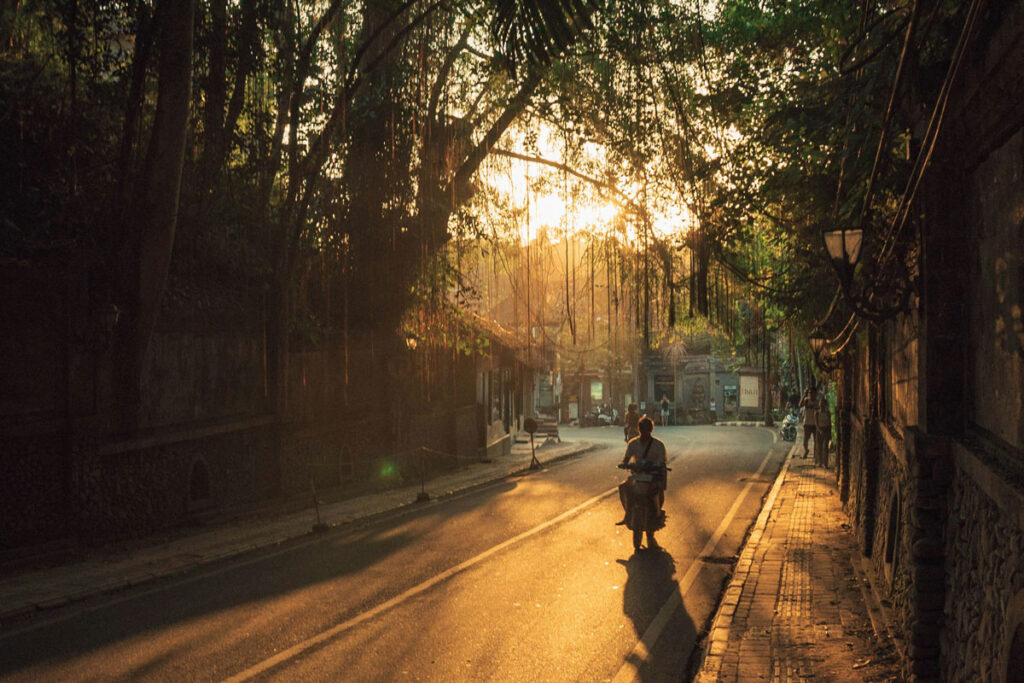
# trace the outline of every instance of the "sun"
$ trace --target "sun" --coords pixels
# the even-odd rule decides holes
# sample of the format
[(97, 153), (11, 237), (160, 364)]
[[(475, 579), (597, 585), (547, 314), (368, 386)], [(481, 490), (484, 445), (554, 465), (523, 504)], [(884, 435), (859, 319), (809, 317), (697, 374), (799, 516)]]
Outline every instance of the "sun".
[(488, 185), (501, 201), (508, 213), (494, 222), (493, 227), (498, 230), (500, 222), (525, 245), (535, 240), (543, 233), (559, 237), (589, 235), (600, 237), (616, 237), (631, 242), (645, 235), (664, 240), (677, 238), (693, 229), (696, 219), (684, 202), (652, 198), (651, 205), (640, 207), (640, 197), (647, 198), (649, 186), (641, 187), (633, 183), (616, 187), (589, 173), (588, 168), (600, 168), (607, 159), (607, 151), (598, 143), (585, 143), (575, 156), (578, 168), (563, 158), (567, 148), (559, 142), (550, 127), (542, 125), (532, 136), (525, 136), (523, 129), (510, 132), (480, 168), (480, 180)]
[(548, 168), (537, 168), (538, 164), (516, 159), (501, 159), (499, 163), (484, 169), (480, 179), (491, 187), (496, 194), (502, 197), (511, 214), (517, 216), (514, 229), (521, 243), (526, 244), (536, 239), (543, 232), (574, 235), (579, 233), (606, 234), (622, 212), (621, 206), (603, 198), (593, 189), (582, 183), (576, 183), (575, 191), (565, 193), (559, 171)]

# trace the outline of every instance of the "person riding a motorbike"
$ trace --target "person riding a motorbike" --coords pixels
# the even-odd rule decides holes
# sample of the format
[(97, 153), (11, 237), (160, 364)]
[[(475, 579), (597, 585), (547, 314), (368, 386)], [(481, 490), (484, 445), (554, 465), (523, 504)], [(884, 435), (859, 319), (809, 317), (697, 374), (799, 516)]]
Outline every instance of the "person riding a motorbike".
[[(656, 467), (659, 473), (655, 483), (655, 490), (652, 494), (656, 503), (658, 521), (663, 520), (662, 512), (667, 481), (667, 472), (665, 468), (667, 461), (667, 452), (664, 443), (652, 435), (654, 424), (649, 417), (645, 416), (637, 421), (639, 435), (628, 442), (621, 465), (645, 461)], [(626, 525), (628, 518), (630, 482), (627, 478), (619, 487), (619, 497), (626, 515), (617, 525)], [(649, 526), (646, 530), (648, 548), (655, 549), (660, 547), (655, 539), (653, 527)]]
[(640, 418), (638, 411), (638, 405), (634, 402), (630, 402), (624, 417), (624, 429), (625, 439), (627, 443), (632, 439), (639, 435), (638, 426), (638, 422)]
[(784, 441), (795, 441), (797, 430), (799, 423), (799, 414), (796, 408), (791, 408), (783, 420), (780, 429), (780, 435)]

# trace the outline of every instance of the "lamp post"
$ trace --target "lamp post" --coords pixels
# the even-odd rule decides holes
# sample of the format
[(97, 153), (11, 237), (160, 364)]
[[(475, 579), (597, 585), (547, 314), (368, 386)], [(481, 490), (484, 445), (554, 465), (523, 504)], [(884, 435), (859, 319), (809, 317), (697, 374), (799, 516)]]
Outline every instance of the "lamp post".
[(910, 291), (910, 285), (900, 271), (893, 272), (893, 268), (898, 268), (901, 262), (889, 262), (892, 268), (885, 269), (885, 263), (874, 265), (870, 283), (857, 283), (854, 278), (854, 272), (863, 247), (864, 230), (860, 228), (839, 228), (823, 231), (822, 238), (831, 262), (839, 277), (841, 291), (845, 299), (859, 317), (875, 321), (883, 321), (905, 309)]

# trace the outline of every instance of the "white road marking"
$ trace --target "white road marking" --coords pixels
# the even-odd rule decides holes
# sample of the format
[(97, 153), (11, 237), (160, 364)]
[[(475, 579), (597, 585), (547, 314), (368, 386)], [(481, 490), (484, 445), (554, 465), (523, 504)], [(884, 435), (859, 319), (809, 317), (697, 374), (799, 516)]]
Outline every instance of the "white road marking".
[(394, 607), (511, 546), (556, 525), (618, 491), (617, 486), (587, 500), (573, 508), (533, 528), (519, 534), (457, 565), (354, 617), (293, 646), (225, 680), (229, 683), (234, 683), (249, 680), (354, 627)]
[[(376, 606), (276, 654), (226, 679), (225, 683), (238, 683), (252, 679), (320, 644), (325, 642), (433, 587), (509, 547), (556, 525), (617, 492), (616, 486), (533, 528), (519, 534), (435, 576)], [(681, 599), (692, 585), (703, 566), (699, 558), (712, 552), (728, 528), (747, 494), (756, 482), (750, 481), (744, 487), (712, 536), (679, 582), (679, 591), (675, 591), (663, 605), (614, 679), (613, 683), (635, 680), (640, 669), (633, 661), (642, 663), (648, 660), (650, 650), (667, 624), (673, 612), (681, 606)], [(770, 451), (762, 462), (755, 476), (760, 477), (771, 458)]]
[[(715, 548), (728, 529), (747, 495), (756, 482), (750, 480), (740, 492), (718, 527), (689, 567), (679, 582), (679, 590), (672, 592), (625, 661), (611, 683), (625, 683), (638, 680), (641, 665), (649, 661), (650, 652), (675, 611), (682, 606), (682, 598), (693, 584), (704, 565), (700, 558), (712, 554)], [(763, 460), (755, 476), (760, 478), (772, 457), (770, 451)]]

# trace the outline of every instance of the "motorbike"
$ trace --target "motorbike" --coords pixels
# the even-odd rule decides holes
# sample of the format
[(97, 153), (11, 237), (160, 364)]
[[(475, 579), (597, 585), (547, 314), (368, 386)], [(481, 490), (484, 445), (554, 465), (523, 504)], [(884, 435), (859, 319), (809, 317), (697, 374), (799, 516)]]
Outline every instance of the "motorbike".
[(639, 550), (644, 532), (653, 532), (665, 527), (665, 515), (660, 505), (659, 494), (660, 489), (658, 482), (663, 481), (670, 468), (664, 465), (641, 460), (636, 462), (620, 463), (617, 467), (630, 471), (626, 484), (626, 525), (632, 532), (634, 549)]
[(601, 404), (598, 410), (597, 418), (601, 424), (607, 426), (620, 424), (620, 418), (616, 409), (606, 404)]
[(620, 420), (616, 410), (606, 404), (602, 404), (592, 408), (581, 418), (580, 427), (606, 426), (619, 424)]
[(784, 418), (779, 431), (780, 437), (785, 441), (795, 441), (797, 432), (797, 426), (799, 422), (799, 417), (797, 411), (791, 410)]

